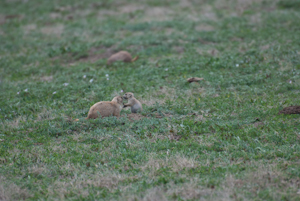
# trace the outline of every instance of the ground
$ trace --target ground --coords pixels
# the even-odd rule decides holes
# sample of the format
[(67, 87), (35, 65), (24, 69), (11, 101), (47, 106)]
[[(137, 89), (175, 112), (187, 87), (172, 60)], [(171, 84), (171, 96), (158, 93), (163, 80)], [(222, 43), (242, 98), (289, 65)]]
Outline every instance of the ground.
[[(43, 1), (35, 0), (2, 0), (0, 6), (0, 200), (300, 200), (300, 115), (279, 113), (284, 107), (300, 105), (300, 0), (295, 0), (148, 0), (138, 1), (128, 0), (104, 1), (88, 0), (84, 1), (64, 0)], [(133, 92), (143, 105), (143, 113), (131, 115), (129, 109), (122, 110), (120, 118), (112, 117), (93, 120), (85, 120), (90, 107), (97, 102), (110, 100), (116, 95), (121, 95), (127, 92)], [(132, 63), (117, 62), (109, 66), (105, 63), (110, 55), (121, 50), (125, 50), (140, 58)], [(204, 78), (198, 82), (187, 82), (190, 77)]]

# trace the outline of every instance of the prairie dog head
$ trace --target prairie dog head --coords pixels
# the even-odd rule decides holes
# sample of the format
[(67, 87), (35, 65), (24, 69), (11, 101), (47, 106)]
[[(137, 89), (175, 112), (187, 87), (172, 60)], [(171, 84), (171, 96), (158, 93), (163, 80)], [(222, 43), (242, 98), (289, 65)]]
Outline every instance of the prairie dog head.
[(133, 98), (134, 98), (134, 94), (132, 92), (128, 92), (124, 94), (123, 98), (125, 99), (129, 99), (129, 100)]
[(123, 97), (121, 96), (117, 96), (113, 98), (112, 102), (117, 102), (117, 103), (122, 105), (123, 103)]

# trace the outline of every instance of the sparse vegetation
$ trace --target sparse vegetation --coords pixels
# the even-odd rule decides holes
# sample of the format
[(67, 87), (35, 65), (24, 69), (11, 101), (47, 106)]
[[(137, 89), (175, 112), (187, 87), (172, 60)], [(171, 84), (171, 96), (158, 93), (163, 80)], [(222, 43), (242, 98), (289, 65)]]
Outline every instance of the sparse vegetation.
[[(0, 7), (0, 200), (207, 200), (300, 200), (300, 114), (287, 115), (278, 113), (285, 107), (300, 104), (300, 45), (299, 22), (300, 18), (299, 1), (247, 0), (189, 0), (163, 1), (155, 0), (133, 1), (98, 1), (94, 0), (74, 1), (2, 0)], [(116, 95), (122, 95), (121, 90), (133, 92), (143, 105), (143, 112), (134, 116), (129, 110), (122, 110), (120, 119), (113, 117), (85, 121), (90, 106), (99, 101), (109, 101)], [(109, 55), (124, 50), (140, 57), (137, 61), (130, 63), (116, 62), (109, 66), (106, 62)], [(203, 78), (200, 82), (187, 83), (189, 77)]]

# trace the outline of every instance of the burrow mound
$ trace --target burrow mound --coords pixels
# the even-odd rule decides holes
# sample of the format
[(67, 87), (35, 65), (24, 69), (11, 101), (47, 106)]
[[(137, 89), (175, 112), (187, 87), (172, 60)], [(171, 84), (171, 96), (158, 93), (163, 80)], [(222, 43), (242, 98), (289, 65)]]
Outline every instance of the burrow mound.
[(283, 109), (280, 111), (279, 110), (279, 114), (300, 114), (300, 106), (291, 106), (287, 107)]
[[(139, 113), (129, 113), (131, 114), (127, 114), (127, 118), (132, 121), (135, 121), (140, 120), (144, 118), (148, 118), (152, 117), (157, 118), (170, 117), (173, 115), (167, 114), (162, 114), (165, 116), (161, 116), (161, 115), (157, 113), (153, 113), (155, 114), (151, 116), (145, 116)], [(120, 116), (123, 117), (125, 117), (125, 115)]]

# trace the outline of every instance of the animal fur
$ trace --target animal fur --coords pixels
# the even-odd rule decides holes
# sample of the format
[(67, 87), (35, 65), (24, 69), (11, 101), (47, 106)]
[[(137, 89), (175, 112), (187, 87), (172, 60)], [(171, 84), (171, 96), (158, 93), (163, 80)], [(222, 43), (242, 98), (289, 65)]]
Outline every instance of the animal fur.
[(138, 58), (138, 56), (136, 56), (136, 57), (132, 59), (132, 57), (130, 53), (126, 51), (121, 51), (117, 53), (116, 53), (111, 56), (110, 57), (107, 62), (108, 65), (112, 64), (114, 62), (118, 61), (129, 62), (133, 62), (137, 60)]
[(100, 113), (101, 117), (106, 117), (113, 116), (120, 117), (120, 113), (123, 107), (123, 97), (121, 96), (115, 96), (112, 101), (103, 101), (95, 103), (90, 109), (88, 115), (86, 119), (97, 119)]
[(134, 96), (134, 94), (130, 92), (128, 92), (124, 94), (123, 98), (128, 100), (128, 103), (124, 104), (124, 107), (129, 107), (130, 105), (131, 109), (132, 114), (133, 113), (137, 113), (142, 111), (143, 110), (142, 105)]

